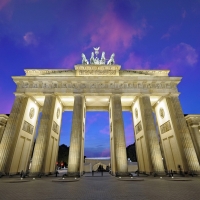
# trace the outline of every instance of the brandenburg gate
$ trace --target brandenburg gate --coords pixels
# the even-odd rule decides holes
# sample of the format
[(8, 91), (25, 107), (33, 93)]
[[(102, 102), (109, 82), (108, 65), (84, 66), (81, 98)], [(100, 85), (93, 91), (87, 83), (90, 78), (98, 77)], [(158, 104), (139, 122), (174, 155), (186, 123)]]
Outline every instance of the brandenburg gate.
[[(139, 171), (154, 174), (162, 174), (167, 170), (179, 171), (180, 166), (183, 171), (198, 173), (200, 171), (199, 162), (197, 151), (200, 152), (200, 140), (194, 144), (194, 133), (189, 130), (186, 120), (183, 114), (179, 99), (179, 92), (176, 87), (181, 82), (181, 77), (168, 77), (169, 70), (121, 70), (121, 66), (114, 64), (114, 53), (106, 63), (105, 54), (103, 51), (101, 59), (95, 58), (93, 52), (89, 63), (84, 54), (82, 54), (82, 64), (75, 65), (75, 70), (59, 69), (25, 69), (25, 76), (14, 76), (12, 77), (17, 86), (15, 94), (15, 100), (9, 117), (0, 114), (0, 119), (8, 120), (6, 125), (1, 124), (0, 139), (0, 172), (8, 174), (16, 173), (22, 170), (27, 171), (30, 159), (32, 158), (32, 165), (30, 170), (30, 174), (36, 175), (40, 173), (46, 174), (55, 171), (59, 142), (62, 117), (62, 113), (66, 111), (73, 110), (72, 124), (70, 146), (68, 165), (68, 176), (83, 175), (84, 157), (85, 119), (87, 110), (103, 110), (109, 111), (110, 127), (111, 170), (113, 175), (128, 176), (126, 146), (122, 113), (123, 110), (132, 112), (134, 127), (134, 131)], [(38, 118), (40, 112), (42, 113), (33, 154), (32, 153)], [(199, 137), (199, 120), (196, 125), (197, 129), (195, 133)], [(96, 56), (98, 50), (95, 49)], [(187, 120), (191, 121), (190, 116)]]

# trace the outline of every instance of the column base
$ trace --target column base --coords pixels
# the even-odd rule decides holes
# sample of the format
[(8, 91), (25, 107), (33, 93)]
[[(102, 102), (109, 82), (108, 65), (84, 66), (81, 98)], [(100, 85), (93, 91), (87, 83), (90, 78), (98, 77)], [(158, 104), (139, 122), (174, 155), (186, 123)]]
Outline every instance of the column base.
[(117, 177), (130, 177), (130, 173), (128, 172), (116, 172), (115, 175)]
[(6, 174), (5, 172), (0, 172), (0, 178), (7, 175)]
[(30, 177), (32, 177), (37, 178), (35, 177), (42, 178), (40, 177), (45, 176), (45, 174), (41, 172), (31, 172), (27, 175)]
[(80, 172), (67, 172), (67, 176), (70, 177), (80, 177)]
[(152, 172), (149, 174), (155, 177), (160, 176), (166, 176), (166, 172), (164, 171), (158, 171), (156, 172)]

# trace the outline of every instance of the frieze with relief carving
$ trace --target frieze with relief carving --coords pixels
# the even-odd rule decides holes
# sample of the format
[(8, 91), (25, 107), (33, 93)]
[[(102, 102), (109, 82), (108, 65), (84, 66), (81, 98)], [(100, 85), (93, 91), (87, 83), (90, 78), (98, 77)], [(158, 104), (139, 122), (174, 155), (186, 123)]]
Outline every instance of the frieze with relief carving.
[(160, 126), (160, 127), (161, 134), (163, 134), (171, 130), (172, 128), (171, 129), (171, 125), (170, 121), (168, 121), (166, 122)]
[(30, 134), (33, 134), (34, 126), (29, 123), (28, 122), (24, 120), (23, 126), (22, 130)]
[(142, 132), (142, 129), (141, 120), (135, 127), (135, 133), (138, 134), (141, 130)]
[(59, 133), (59, 129), (60, 129), (58, 124), (54, 121), (53, 122), (52, 130), (56, 133), (58, 134)]
[(61, 88), (74, 89), (106, 89), (106, 88), (110, 89), (121, 90), (121, 89), (126, 90), (132, 89), (147, 90), (151, 90), (162, 91), (164, 89), (167, 91), (177, 92), (177, 88), (175, 83), (171, 83), (167, 82), (167, 83), (156, 82), (154, 81), (150, 82), (132, 81), (133, 82), (127, 81), (95, 81), (97, 82), (89, 81), (60, 81), (23, 81), (18, 83), (17, 91), (19, 91), (23, 89), (34, 89), (34, 91), (49, 90), (53, 91), (53, 90)]

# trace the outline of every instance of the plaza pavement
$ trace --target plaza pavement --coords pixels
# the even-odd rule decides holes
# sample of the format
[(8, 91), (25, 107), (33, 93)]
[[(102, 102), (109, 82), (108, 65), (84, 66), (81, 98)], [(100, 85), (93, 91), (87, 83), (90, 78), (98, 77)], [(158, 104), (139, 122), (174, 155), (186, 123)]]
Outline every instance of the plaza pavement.
[(105, 172), (103, 177), (101, 177), (101, 173), (95, 173), (93, 178), (90, 174), (86, 174), (79, 179), (70, 178), (70, 179), (52, 176), (50, 177), (44, 177), (33, 180), (32, 178), (26, 178), (22, 180), (18, 177), (11, 177), (13, 178), (4, 177), (0, 179), (0, 200), (16, 200), (30, 200), (35, 199), (40, 200), (44, 200), (48, 199), (52, 200), (56, 199), (89, 200), (105, 200), (109, 199), (118, 200), (128, 199), (145, 200), (200, 200), (200, 177), (193, 177), (181, 178), (175, 177), (174, 179), (167, 177), (160, 178), (158, 177), (144, 177), (122, 178), (120, 179), (112, 176)]

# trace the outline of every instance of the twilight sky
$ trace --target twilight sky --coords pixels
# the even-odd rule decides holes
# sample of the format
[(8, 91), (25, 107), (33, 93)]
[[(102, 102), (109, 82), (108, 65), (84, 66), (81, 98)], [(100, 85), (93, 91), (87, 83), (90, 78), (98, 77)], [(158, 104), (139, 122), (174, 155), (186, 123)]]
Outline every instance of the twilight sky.
[[(10, 76), (24, 75), (24, 69), (33, 68), (45, 69), (43, 68), (73, 69), (74, 64), (80, 64), (82, 51), (89, 58), (94, 47), (101, 46), (100, 52), (105, 50), (107, 59), (114, 51), (116, 64), (122, 65), (122, 69), (167, 69), (171, 70), (170, 75), (184, 77), (178, 88), (181, 93), (180, 99), (184, 113), (191, 114), (195, 114), (200, 113), (200, 76), (199, 67), (200, 63), (199, 59), (200, 51), (200, 0), (154, 0), (150, 1), (144, 0), (42, 0), (0, 0), (0, 95), (0, 113), (5, 114), (10, 112), (14, 99), (13, 93), (16, 88)], [(100, 156), (109, 156), (109, 151), (108, 112), (87, 112), (85, 150), (85, 155), (89, 157)], [(63, 114), (63, 125), (61, 129), (61, 143), (69, 144), (72, 115), (71, 111)], [(134, 140), (131, 113), (123, 112), (126, 134), (126, 141), (127, 145), (132, 144)]]

